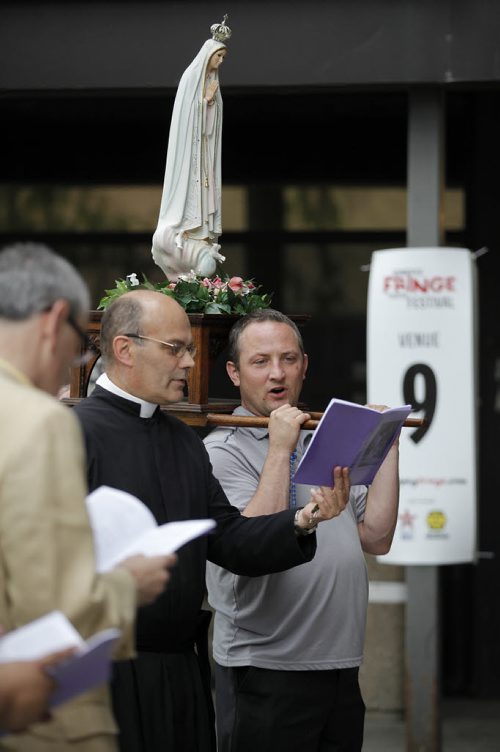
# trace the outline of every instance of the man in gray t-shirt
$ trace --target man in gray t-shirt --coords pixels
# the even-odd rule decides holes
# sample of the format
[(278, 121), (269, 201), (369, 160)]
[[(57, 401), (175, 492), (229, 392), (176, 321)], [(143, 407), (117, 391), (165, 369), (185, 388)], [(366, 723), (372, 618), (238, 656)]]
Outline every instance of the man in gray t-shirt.
[[(219, 752), (332, 750), (358, 752), (362, 747), (364, 710), (358, 682), (358, 671), (362, 658), (368, 594), (368, 584), (363, 551), (380, 554), (389, 551), (397, 518), (398, 492), (398, 447), (394, 444), (369, 490), (359, 485), (351, 488), (348, 506), (336, 517), (318, 528), (318, 548), (315, 560), (285, 572), (257, 578), (240, 577), (209, 563), (207, 573), (209, 600), (215, 611), (214, 644), (218, 746)], [(303, 507), (310, 501), (311, 487), (293, 484), (291, 477), (312, 434), (300, 428), (308, 416), (296, 408), (307, 366), (301, 336), (292, 321), (280, 313), (269, 309), (255, 312), (239, 320), (230, 334), (228, 375), (240, 390), (242, 405), (234, 412), (239, 415), (270, 416), (269, 428), (219, 428), (204, 439), (215, 472), (232, 504), (248, 516), (275, 512), (290, 506)]]

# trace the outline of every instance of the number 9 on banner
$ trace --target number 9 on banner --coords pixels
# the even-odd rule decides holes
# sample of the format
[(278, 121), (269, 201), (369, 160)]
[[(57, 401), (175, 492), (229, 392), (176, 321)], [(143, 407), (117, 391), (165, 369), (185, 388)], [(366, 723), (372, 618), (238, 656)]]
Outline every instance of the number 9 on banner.
[[(423, 412), (424, 423), (411, 434), (410, 438), (416, 443), (420, 442), (430, 428), (436, 407), (437, 395), (437, 383), (435, 375), (431, 367), (426, 364), (418, 363), (409, 367), (404, 375), (403, 382), (403, 398), (405, 403), (413, 406), (414, 411)], [(423, 395), (420, 400), (416, 394), (416, 379), (421, 376), (424, 383)]]

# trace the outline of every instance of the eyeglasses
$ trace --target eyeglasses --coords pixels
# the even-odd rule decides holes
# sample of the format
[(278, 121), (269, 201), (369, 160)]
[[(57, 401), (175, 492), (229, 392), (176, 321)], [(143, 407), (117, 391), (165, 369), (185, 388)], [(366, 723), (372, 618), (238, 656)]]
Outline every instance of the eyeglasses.
[[(71, 362), (71, 367), (78, 367), (87, 363), (98, 354), (98, 350), (88, 336), (82, 329), (76, 321), (72, 313), (70, 312), (65, 320), (77, 335), (81, 344), (81, 353), (73, 358)], [(53, 306), (53, 303), (42, 309), (41, 313), (45, 313), (51, 310)]]
[(88, 363), (95, 353), (95, 347), (88, 336), (78, 324), (70, 312), (66, 320), (69, 325), (78, 336), (81, 342), (82, 352), (72, 360), (72, 366), (76, 367)]
[(184, 356), (186, 352), (193, 358), (195, 357), (197, 350), (196, 346), (192, 343), (187, 345), (182, 343), (170, 343), (154, 338), (133, 333), (126, 333), (122, 336), (143, 340), (152, 341), (162, 345), (170, 349), (173, 356), (180, 359)]

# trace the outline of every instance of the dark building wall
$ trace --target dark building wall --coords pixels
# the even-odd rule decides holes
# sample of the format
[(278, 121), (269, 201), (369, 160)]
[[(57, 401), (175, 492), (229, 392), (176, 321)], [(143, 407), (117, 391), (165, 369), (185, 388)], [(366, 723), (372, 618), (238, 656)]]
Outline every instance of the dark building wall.
[[(500, 64), (496, 50), (500, 29), (500, 11), (496, 0), (353, 0), (295, 2), (291, 0), (268, 1), (232, 2), (230, 24), (234, 32), (229, 44), (231, 60), (223, 77), (226, 87), (310, 87), (439, 84), (494, 82), (500, 79)], [(220, 20), (226, 5), (203, 2), (107, 2), (103, 0), (80, 2), (28, 2), (21, 0), (3, 3), (0, 12), (0, 91), (174, 89), (190, 55), (194, 57), (211, 24)]]
[(479, 453), (480, 506), (478, 511), (480, 551), (484, 552), (473, 572), (474, 587), (467, 592), (474, 594), (470, 603), (472, 618), (471, 630), (475, 638), (476, 649), (470, 669), (474, 685), (483, 696), (499, 694), (498, 677), (500, 673), (500, 644), (493, 636), (492, 625), (500, 625), (500, 607), (495, 585), (500, 581), (500, 552), (498, 532), (500, 528), (500, 505), (496, 503), (497, 489), (496, 471), (500, 439), (500, 318), (498, 300), (498, 289), (500, 277), (500, 184), (499, 180), (500, 152), (498, 129), (500, 122), (500, 98), (498, 94), (477, 94), (472, 124), (470, 148), (474, 156), (469, 165), (468, 216), (469, 243), (472, 248), (488, 247), (489, 253), (478, 259), (479, 303), (480, 330), (479, 335), (480, 356), (479, 387), (480, 442)]

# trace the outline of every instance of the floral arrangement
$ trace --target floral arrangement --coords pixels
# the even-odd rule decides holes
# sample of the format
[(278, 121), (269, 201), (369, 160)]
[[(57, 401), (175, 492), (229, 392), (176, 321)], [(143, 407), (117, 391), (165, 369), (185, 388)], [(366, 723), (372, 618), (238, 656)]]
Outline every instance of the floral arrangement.
[(106, 290), (105, 295), (100, 301), (98, 308), (105, 309), (116, 299), (124, 293), (137, 289), (147, 289), (161, 292), (173, 298), (189, 313), (224, 314), (246, 314), (256, 309), (270, 307), (272, 294), (264, 294), (259, 292), (260, 288), (254, 284), (252, 280), (244, 280), (240, 277), (235, 276), (222, 278), (218, 275), (209, 278), (200, 276), (191, 271), (189, 274), (180, 275), (176, 282), (171, 282), (167, 279), (161, 283), (151, 283), (144, 274), (142, 284), (135, 273), (127, 275), (125, 279), (116, 280), (115, 288)]

